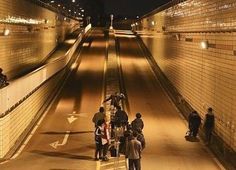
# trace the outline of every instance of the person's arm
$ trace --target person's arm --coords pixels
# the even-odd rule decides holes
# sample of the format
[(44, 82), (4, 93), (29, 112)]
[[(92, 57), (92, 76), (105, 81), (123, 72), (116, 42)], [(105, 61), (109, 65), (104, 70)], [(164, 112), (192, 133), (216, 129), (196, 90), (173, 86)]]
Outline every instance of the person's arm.
[(111, 96), (109, 97), (103, 101), (103, 103), (108, 101), (111, 100)]
[(96, 116), (95, 115), (97, 114), (95, 114), (92, 119), (93, 123), (96, 123)]

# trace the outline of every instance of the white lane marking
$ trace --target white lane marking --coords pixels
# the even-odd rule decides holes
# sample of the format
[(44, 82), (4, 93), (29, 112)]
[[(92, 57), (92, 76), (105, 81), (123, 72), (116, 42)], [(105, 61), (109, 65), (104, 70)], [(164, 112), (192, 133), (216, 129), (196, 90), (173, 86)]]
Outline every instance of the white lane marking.
[(72, 115), (73, 116), (68, 117), (67, 119), (70, 124), (76, 120), (77, 119), (79, 118), (77, 118)]
[(100, 161), (96, 161), (96, 170), (100, 170), (100, 163), (101, 165)]
[(0, 165), (3, 164), (7, 163), (8, 162), (10, 161), (8, 160), (1, 162)]
[(70, 131), (66, 131), (66, 133), (63, 139), (62, 143), (59, 143), (59, 141), (54, 142), (50, 144), (49, 145), (53, 147), (55, 149), (57, 149), (58, 146), (62, 146), (66, 144), (68, 140), (70, 133)]
[[(107, 162), (109, 163), (104, 163), (100, 165), (101, 167), (115, 164), (115, 162)], [(119, 160), (118, 162), (120, 163), (125, 162), (127, 161), (123, 160)]]
[[(126, 169), (126, 166), (122, 166), (120, 167), (116, 167), (116, 169)], [(114, 170), (114, 168), (108, 168), (110, 169), (105, 169), (108, 170)]]

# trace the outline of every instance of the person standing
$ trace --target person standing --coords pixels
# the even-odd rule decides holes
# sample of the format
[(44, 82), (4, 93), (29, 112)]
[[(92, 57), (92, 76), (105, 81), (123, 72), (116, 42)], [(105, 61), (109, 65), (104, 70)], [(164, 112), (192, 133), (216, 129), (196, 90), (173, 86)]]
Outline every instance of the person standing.
[(208, 107), (208, 112), (206, 113), (205, 118), (204, 125), (203, 125), (205, 133), (206, 140), (206, 144), (210, 144), (211, 140), (212, 132), (214, 128), (215, 121), (215, 117), (213, 113), (213, 109), (210, 107), (209, 109)]
[(102, 159), (103, 161), (107, 161), (109, 160), (107, 154), (109, 145), (110, 141), (109, 143), (110, 139), (109, 128), (105, 120), (103, 119), (102, 127), (101, 129), (101, 133), (102, 149), (103, 156)]
[(191, 113), (190, 114), (188, 118), (189, 124), (190, 136), (192, 136), (196, 138), (196, 137), (198, 133), (199, 128), (201, 123), (201, 118), (197, 112), (195, 111), (194, 111)]
[(193, 129), (193, 137), (195, 137), (196, 138), (198, 133), (201, 122), (201, 118), (197, 112), (196, 111), (192, 112), (194, 113), (193, 118), (193, 123), (192, 121)]
[(95, 125), (95, 127), (96, 127), (99, 120), (101, 120), (105, 119), (105, 115), (104, 110), (105, 112), (104, 107), (100, 107), (99, 110), (99, 112), (95, 113), (92, 119), (92, 120)]
[(116, 127), (121, 127), (121, 126), (125, 128), (126, 126), (127, 128), (128, 122), (128, 117), (127, 113), (123, 110), (122, 110), (120, 106), (117, 106), (117, 110), (114, 117), (114, 125), (118, 126)]
[(137, 136), (138, 136), (137, 132), (133, 132), (133, 137), (128, 143), (126, 155), (126, 157), (128, 157), (129, 166), (129, 170), (141, 170), (141, 155), (142, 147), (141, 142), (137, 140)]
[(136, 113), (136, 119), (134, 119), (131, 123), (131, 124), (133, 131), (138, 131), (138, 129), (139, 129), (143, 130), (144, 126), (144, 124), (141, 118), (142, 117), (141, 113)]
[[(96, 161), (100, 159), (102, 159), (102, 137), (101, 139), (102, 134), (101, 132), (102, 128), (103, 120), (99, 120), (97, 123), (97, 125), (95, 131), (95, 142), (96, 146), (95, 153), (95, 158), (94, 158)], [(99, 158), (98, 156), (99, 154)]]

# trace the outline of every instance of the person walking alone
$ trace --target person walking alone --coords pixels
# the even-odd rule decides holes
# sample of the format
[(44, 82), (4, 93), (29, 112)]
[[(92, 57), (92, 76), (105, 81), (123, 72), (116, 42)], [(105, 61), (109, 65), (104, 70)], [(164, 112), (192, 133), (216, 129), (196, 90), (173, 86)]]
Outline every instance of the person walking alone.
[(215, 117), (213, 113), (213, 109), (210, 107), (209, 109), (208, 107), (208, 112), (206, 113), (205, 118), (204, 125), (203, 125), (205, 133), (206, 140), (206, 144), (210, 144), (211, 140), (212, 132), (214, 128), (215, 121)]

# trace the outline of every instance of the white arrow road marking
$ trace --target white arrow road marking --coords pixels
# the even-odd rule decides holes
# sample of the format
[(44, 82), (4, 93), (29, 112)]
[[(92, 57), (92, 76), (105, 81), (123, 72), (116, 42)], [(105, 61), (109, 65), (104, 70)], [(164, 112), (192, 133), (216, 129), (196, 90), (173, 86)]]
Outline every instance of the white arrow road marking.
[(57, 149), (58, 146), (62, 146), (66, 144), (69, 137), (70, 131), (66, 131), (66, 133), (63, 140), (61, 144), (60, 145), (59, 141), (54, 142), (49, 145), (51, 146), (55, 149)]
[(67, 119), (70, 124), (76, 120), (77, 119), (79, 118), (77, 118), (72, 115), (73, 116), (68, 117)]

